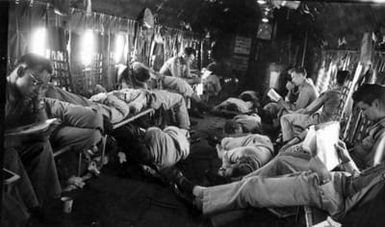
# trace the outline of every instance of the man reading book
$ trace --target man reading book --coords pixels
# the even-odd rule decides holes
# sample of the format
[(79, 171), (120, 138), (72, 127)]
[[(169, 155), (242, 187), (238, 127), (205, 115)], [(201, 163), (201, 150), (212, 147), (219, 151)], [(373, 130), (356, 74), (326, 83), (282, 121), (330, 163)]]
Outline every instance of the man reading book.
[[(26, 126), (45, 122), (49, 118), (58, 118), (61, 122), (60, 126), (53, 124), (57, 127), (49, 127), (46, 131), (19, 135), (15, 135), (6, 137), (5, 167), (19, 174), (24, 181), (33, 185), (30, 187), (24, 186), (20, 189), (29, 191), (20, 195), (26, 195), (25, 202), (28, 208), (39, 207), (43, 205), (45, 200), (50, 197), (57, 197), (61, 192), (56, 169), (52, 154), (51, 144), (48, 139), (58, 148), (70, 146), (76, 151), (81, 151), (92, 147), (100, 141), (104, 130), (102, 115), (92, 108), (75, 105), (53, 99), (45, 98), (41, 98), (39, 93), (42, 85), (52, 71), (50, 60), (34, 54), (26, 54), (19, 59), (15, 68), (7, 78), (5, 118), (4, 124), (6, 131)], [(21, 174), (17, 166), (18, 155), (21, 160), (23, 168), (27, 170), (27, 174)]]
[[(350, 75), (348, 71), (338, 71), (336, 77), (336, 84), (332, 89), (328, 90), (323, 93), (315, 100), (309, 105), (306, 108), (300, 109), (292, 113), (282, 116), (280, 120), (281, 124), (282, 131), (283, 141), (287, 141), (296, 136), (298, 133), (311, 125), (317, 124), (334, 120), (339, 120), (339, 106), (343, 97), (343, 93), (344, 85), (346, 80)], [(318, 111), (321, 109), (322, 107), (322, 111)]]
[[(16, 186), (16, 191), (13, 196), (31, 211), (39, 207), (44, 206), (45, 202), (51, 198), (57, 198), (61, 193), (61, 188), (58, 178), (52, 150), (48, 137), (52, 129), (50, 129), (45, 132), (38, 135), (12, 136), (5, 135), (4, 167), (16, 173), (21, 177)], [(46, 120), (46, 114), (43, 107), (43, 103), (38, 97), (39, 88), (41, 84), (41, 78), (48, 75), (52, 70), (49, 60), (35, 56), (37, 57), (24, 58), (24, 60), (18, 62), (16, 68), (7, 76), (5, 114), (4, 126), (6, 131), (13, 128)]]
[(285, 112), (295, 111), (300, 109), (305, 108), (311, 103), (318, 97), (318, 94), (315, 87), (313, 83), (310, 79), (307, 78), (307, 73), (305, 69), (301, 67), (299, 68), (295, 68), (290, 71), (290, 72), (292, 79), (292, 84), (293, 84), (298, 87), (298, 97), (294, 103), (288, 102), (282, 99), (279, 100), (278, 103)]

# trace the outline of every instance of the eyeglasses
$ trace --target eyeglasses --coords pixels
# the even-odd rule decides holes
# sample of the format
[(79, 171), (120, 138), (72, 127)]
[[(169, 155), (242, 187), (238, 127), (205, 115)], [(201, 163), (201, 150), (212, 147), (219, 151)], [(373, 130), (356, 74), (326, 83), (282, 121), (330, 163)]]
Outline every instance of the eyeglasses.
[(32, 82), (34, 86), (37, 86), (43, 84), (43, 80), (42, 82), (39, 78), (38, 80), (32, 73), (28, 75), (32, 78)]

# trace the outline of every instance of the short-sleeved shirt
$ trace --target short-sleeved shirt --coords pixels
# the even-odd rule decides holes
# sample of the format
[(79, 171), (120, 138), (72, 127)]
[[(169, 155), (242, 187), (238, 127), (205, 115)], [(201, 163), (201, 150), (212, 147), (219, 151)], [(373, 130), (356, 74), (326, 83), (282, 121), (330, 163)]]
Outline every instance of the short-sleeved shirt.
[(340, 89), (333, 89), (325, 92), (320, 95), (321, 98), (321, 96), (325, 96), (325, 101), (320, 117), (320, 121), (323, 122), (336, 119), (338, 115), (339, 111), (338, 108), (341, 102), (342, 98), (342, 93)]
[(354, 152), (351, 154), (354, 160), (360, 168), (365, 169), (385, 160), (385, 146), (384, 148), (385, 140), (385, 118), (383, 118), (368, 129), (368, 135), (364, 138), (360, 144), (354, 147)]
[(180, 56), (176, 56), (167, 60), (164, 64), (160, 70), (160, 73), (171, 76), (176, 77), (181, 77), (183, 78), (188, 76), (188, 66), (185, 64), (183, 64), (182, 59)]
[(180, 129), (174, 126), (170, 126), (162, 130), (156, 127), (150, 127), (146, 132), (144, 138), (144, 142), (149, 150), (153, 159), (153, 164), (159, 169), (161, 169), (175, 165), (179, 161), (183, 159), (187, 158), (190, 152), (190, 145), (187, 139), (186, 134), (186, 130)]
[(311, 80), (307, 79), (306, 79), (303, 84), (298, 87), (298, 97), (296, 101), (292, 107), (291, 106), (291, 110), (296, 110), (301, 109), (306, 107), (314, 101), (318, 96), (318, 92), (317, 92), (315, 87)]

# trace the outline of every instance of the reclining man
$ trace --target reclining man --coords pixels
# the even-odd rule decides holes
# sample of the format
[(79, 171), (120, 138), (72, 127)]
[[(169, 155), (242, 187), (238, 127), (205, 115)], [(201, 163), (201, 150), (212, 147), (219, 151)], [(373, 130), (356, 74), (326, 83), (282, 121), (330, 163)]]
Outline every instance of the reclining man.
[(222, 165), (218, 172), (219, 175), (227, 178), (241, 177), (260, 168), (271, 160), (274, 155), (274, 150), (273, 145), (268, 137), (263, 135), (244, 133), (241, 125), (233, 121), (227, 121), (225, 125), (224, 130), (226, 135), (216, 147), (218, 153), (218, 157), (222, 160)]
[[(310, 105), (303, 109), (300, 109), (292, 113), (287, 114), (282, 116), (280, 120), (281, 124), (282, 131), (283, 141), (288, 141), (299, 133), (295, 131), (295, 128), (299, 128), (299, 130), (303, 130), (311, 125), (317, 124), (334, 120), (339, 120), (339, 106), (341, 103), (345, 81), (350, 75), (348, 71), (338, 71), (336, 78), (336, 84), (334, 88), (323, 93), (314, 101)], [(316, 112), (321, 108), (322, 108), (322, 112)]]
[(261, 133), (262, 131), (262, 125), (261, 118), (258, 114), (254, 113), (249, 115), (245, 114), (240, 114), (235, 116), (231, 121), (232, 121), (237, 124), (241, 127), (243, 132), (256, 133)]
[(356, 104), (362, 109), (364, 116), (377, 123), (369, 131), (369, 137), (372, 137), (370, 151), (366, 150), (371, 158), (370, 163), (372, 167), (365, 169), (361, 174), (351, 157), (343, 142), (339, 142), (336, 146), (341, 162), (340, 169), (344, 171), (329, 172), (324, 165), (315, 154), (312, 155), (306, 169), (298, 169), (296, 173), (270, 178), (263, 176), (254, 176), (247, 177), (240, 181), (229, 184), (211, 187), (203, 187), (194, 185), (179, 172), (173, 169), (165, 171), (166, 176), (174, 180), (182, 191), (193, 196), (195, 202), (202, 210), (204, 214), (212, 214), (251, 207), (282, 207), (304, 205), (314, 206), (328, 212), (334, 219), (339, 220), (353, 207), (364, 204), (376, 195), (384, 185), (385, 164), (384, 160), (385, 140), (385, 87), (367, 84), (360, 87), (354, 94), (353, 98)]
[(238, 98), (231, 97), (222, 102), (213, 108), (214, 111), (221, 111), (223, 110), (234, 111), (242, 114), (247, 113), (254, 112), (258, 112), (258, 110), (257, 106), (259, 106), (259, 102), (257, 97), (254, 91), (245, 91), (240, 94)]
[(44, 96), (57, 99), (74, 104), (93, 107), (99, 110), (108, 121), (112, 124), (118, 123), (125, 119), (130, 114), (139, 111), (148, 106), (154, 108), (156, 111), (162, 107), (165, 110), (174, 109), (176, 114), (176, 118), (179, 128), (190, 129), (190, 121), (186, 106), (185, 101), (181, 95), (161, 90), (130, 89), (128, 88), (106, 93), (100, 93), (88, 99), (79, 95), (74, 94), (59, 88), (55, 87), (47, 82), (46, 83)]
[(120, 146), (122, 147), (125, 154), (130, 160), (134, 160), (145, 168), (152, 175), (157, 176), (158, 172), (166, 168), (174, 166), (178, 162), (187, 158), (190, 152), (190, 148), (189, 135), (187, 130), (178, 128), (174, 126), (169, 126), (162, 130), (156, 127), (149, 127), (147, 130), (130, 125), (129, 126), (116, 129), (121, 133), (116, 133), (116, 138)]
[[(119, 75), (118, 76), (120, 82), (126, 86), (130, 88), (143, 88), (148, 89), (149, 85), (155, 82), (160, 85), (161, 89), (165, 89), (182, 95), (186, 100), (186, 102), (191, 99), (198, 109), (207, 110), (207, 106), (203, 104), (200, 98), (189, 84), (183, 79), (178, 77), (168, 76), (155, 72), (150, 69), (143, 64), (139, 62), (134, 62)], [(151, 85), (150, 88), (154, 88), (158, 85)]]

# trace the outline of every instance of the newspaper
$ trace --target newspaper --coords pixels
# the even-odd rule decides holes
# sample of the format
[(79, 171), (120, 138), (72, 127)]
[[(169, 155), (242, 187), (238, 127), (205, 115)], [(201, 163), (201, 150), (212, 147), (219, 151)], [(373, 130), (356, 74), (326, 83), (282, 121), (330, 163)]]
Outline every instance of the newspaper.
[(267, 94), (270, 99), (275, 102), (277, 102), (281, 99), (283, 98), (274, 90), (276, 89), (271, 88), (268, 92)]
[(339, 122), (335, 121), (320, 124), (319, 125), (311, 126), (303, 143), (302, 146), (304, 150), (317, 155), (321, 161), (325, 164), (326, 168), (330, 171), (340, 164), (339, 155), (338, 157), (337, 151), (335, 147), (339, 139), (339, 135), (340, 127)]

